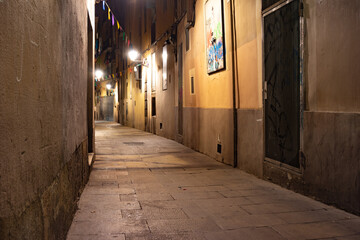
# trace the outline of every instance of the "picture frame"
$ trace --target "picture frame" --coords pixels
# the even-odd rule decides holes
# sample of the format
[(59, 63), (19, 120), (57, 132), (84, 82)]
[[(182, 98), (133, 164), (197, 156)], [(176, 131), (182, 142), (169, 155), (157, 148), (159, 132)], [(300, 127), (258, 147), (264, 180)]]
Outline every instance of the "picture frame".
[(205, 33), (206, 49), (205, 53), (206, 55), (206, 59), (207, 73), (210, 74), (217, 72), (226, 68), (225, 53), (224, 23), (223, 12), (223, 0), (207, 0), (205, 3)]

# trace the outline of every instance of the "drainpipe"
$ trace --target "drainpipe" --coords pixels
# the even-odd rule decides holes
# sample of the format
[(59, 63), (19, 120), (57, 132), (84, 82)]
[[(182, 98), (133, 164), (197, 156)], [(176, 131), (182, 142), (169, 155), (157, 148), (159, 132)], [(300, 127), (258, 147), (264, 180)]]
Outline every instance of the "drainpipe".
[(236, 41), (235, 10), (235, 5), (233, 0), (230, 0), (230, 7), (231, 25), (232, 47), (232, 72), (233, 94), (233, 126), (234, 124), (233, 130), (233, 134), (234, 138), (233, 141), (234, 153), (233, 157), (234, 157), (233, 167), (236, 168), (238, 165), (238, 148), (237, 150), (238, 144), (238, 126), (237, 119), (238, 121), (237, 110), (236, 97), (237, 69), (237, 55), (236, 57), (237, 52)]

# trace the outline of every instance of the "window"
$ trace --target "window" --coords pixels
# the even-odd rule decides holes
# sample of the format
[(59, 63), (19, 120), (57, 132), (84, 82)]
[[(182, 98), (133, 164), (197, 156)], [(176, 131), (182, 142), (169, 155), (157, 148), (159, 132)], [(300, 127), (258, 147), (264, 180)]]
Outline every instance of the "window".
[(194, 93), (195, 95), (194, 82), (194, 78), (192, 75), (190, 78), (190, 88), (192, 96)]
[(155, 53), (152, 53), (151, 58), (151, 68), (152, 74), (151, 78), (152, 82), (151, 80), (152, 91), (156, 91), (156, 68)]
[(162, 73), (163, 71), (162, 78), (162, 88), (163, 90), (167, 90), (168, 86), (167, 71), (167, 63), (168, 55), (167, 50), (167, 46), (166, 44), (163, 48), (162, 60), (163, 64)]
[(151, 43), (153, 44), (156, 40), (156, 23), (154, 20), (151, 26)]
[(189, 78), (188, 78), (189, 80), (189, 86), (190, 94), (193, 95), (195, 94), (195, 68), (189, 70), (189, 76), (188, 74)]
[(152, 116), (156, 116), (156, 98), (154, 97), (152, 97), (152, 106), (151, 113), (152, 111)]
[(125, 99), (129, 98), (128, 97), (128, 81), (126, 81), (125, 95)]
[(185, 30), (186, 42), (186, 50), (187, 52), (190, 48), (189, 35), (189, 29), (187, 29)]
[(138, 65), (134, 67), (135, 77), (136, 80), (141, 81), (142, 79), (142, 65)]

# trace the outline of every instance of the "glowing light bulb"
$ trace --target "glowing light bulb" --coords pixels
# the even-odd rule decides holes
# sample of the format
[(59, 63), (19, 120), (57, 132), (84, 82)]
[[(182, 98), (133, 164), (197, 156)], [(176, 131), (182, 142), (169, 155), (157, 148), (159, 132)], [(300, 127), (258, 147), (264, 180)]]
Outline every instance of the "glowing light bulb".
[(130, 60), (133, 61), (137, 60), (137, 59), (139, 56), (140, 55), (139, 52), (133, 49), (132, 51), (131, 49), (128, 53)]
[(96, 78), (99, 79), (103, 77), (103, 72), (100, 70), (96, 70), (95, 73)]

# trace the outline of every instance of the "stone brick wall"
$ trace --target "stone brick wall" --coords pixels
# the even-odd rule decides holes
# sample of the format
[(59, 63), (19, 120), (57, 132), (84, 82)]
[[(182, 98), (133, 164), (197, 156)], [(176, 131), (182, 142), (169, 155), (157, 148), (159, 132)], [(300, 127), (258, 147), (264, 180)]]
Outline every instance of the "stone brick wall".
[(45, 0), (33, 1), (15, 1), (5, 0), (0, 2), (0, 84), (0, 215), (0, 239), (65, 239), (67, 231), (71, 223), (78, 195), (88, 178), (89, 173), (87, 147), (87, 102), (88, 52), (88, 21), (86, 1), (49, 1)]

